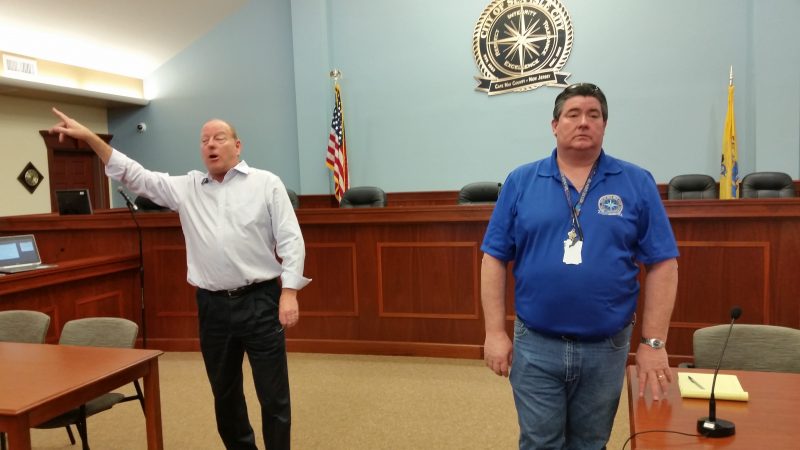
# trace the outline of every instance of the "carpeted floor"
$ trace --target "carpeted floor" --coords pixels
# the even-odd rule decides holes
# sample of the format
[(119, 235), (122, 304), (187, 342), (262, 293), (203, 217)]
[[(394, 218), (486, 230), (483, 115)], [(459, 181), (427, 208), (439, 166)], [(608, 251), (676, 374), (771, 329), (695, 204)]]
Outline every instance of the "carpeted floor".
[[(507, 379), (495, 376), (478, 360), (291, 353), (289, 359), (293, 412), (293, 449), (311, 449), (516, 449), (518, 430), (511, 391)], [(173, 450), (199, 450), (223, 448), (216, 432), (211, 395), (199, 353), (173, 353), (164, 354), (160, 360), (161, 400), (165, 449)], [(89, 419), (89, 441), (93, 450), (137, 450), (146, 448), (144, 418), (137, 402), (127, 402)], [(81, 447), (70, 445), (64, 429), (51, 430), (31, 430), (34, 449), (75, 450)], [(629, 434), (626, 396), (624, 392), (608, 449), (619, 449)], [(248, 367), (245, 367), (245, 384), (251, 420), (256, 429), (259, 447), (263, 449), (260, 433), (260, 415)]]

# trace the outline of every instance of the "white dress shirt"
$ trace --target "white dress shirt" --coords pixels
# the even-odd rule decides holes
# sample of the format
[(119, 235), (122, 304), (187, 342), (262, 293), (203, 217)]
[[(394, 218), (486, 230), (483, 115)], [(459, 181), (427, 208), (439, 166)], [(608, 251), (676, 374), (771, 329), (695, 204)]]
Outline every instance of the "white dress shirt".
[(227, 173), (221, 183), (214, 180), (206, 174), (196, 170), (180, 176), (150, 171), (117, 150), (113, 150), (105, 170), (107, 175), (136, 193), (178, 212), (186, 244), (187, 260), (187, 281), (192, 285), (212, 291), (233, 289), (257, 282), (280, 277), (284, 288), (301, 289), (311, 281), (303, 276), (305, 252), (304, 242), (297, 219), (285, 188), (279, 177), (267, 171), (251, 168), (243, 160)]

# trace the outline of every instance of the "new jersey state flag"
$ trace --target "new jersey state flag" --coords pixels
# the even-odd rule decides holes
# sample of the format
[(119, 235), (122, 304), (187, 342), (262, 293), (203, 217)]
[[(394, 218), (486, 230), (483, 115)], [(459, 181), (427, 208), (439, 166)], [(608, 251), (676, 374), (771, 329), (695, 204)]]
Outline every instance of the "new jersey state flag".
[(721, 167), (719, 186), (720, 199), (734, 199), (739, 198), (739, 187), (740, 183), (738, 165), (738, 158), (735, 126), (734, 103), (734, 86), (730, 83), (728, 91), (728, 105), (724, 128), (722, 144)]

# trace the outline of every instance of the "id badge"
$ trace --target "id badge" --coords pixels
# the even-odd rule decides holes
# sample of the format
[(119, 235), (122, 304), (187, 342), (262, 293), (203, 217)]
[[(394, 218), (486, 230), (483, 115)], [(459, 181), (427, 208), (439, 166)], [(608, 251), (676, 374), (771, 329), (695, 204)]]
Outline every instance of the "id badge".
[(581, 254), (582, 247), (583, 241), (579, 240), (572, 240), (568, 239), (564, 241), (564, 250), (563, 263), (570, 265), (578, 265), (582, 263)]

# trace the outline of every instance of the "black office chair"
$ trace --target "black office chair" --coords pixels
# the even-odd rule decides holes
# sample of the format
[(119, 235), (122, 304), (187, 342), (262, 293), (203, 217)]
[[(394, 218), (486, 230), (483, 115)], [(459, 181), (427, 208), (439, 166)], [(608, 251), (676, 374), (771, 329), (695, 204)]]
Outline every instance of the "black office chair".
[(473, 182), (462, 187), (460, 191), (459, 191), (457, 203), (461, 205), (472, 204), (486, 204), (495, 203), (498, 199), (501, 187), (501, 183), (495, 182)]
[[(59, 345), (72, 345), (102, 347), (133, 348), (138, 332), (138, 325), (134, 322), (123, 318), (109, 317), (93, 317), (89, 318), (71, 320), (64, 325), (59, 341)], [(93, 415), (109, 409), (118, 403), (134, 400), (138, 400), (144, 413), (144, 397), (139, 382), (135, 379), (134, 384), (136, 395), (129, 396), (115, 392), (108, 393), (91, 400), (80, 407), (64, 413), (35, 427), (37, 428), (48, 429), (65, 427), (72, 446), (76, 443), (70, 426), (75, 424), (82, 441), (83, 450), (89, 450), (87, 427), (87, 418)]]
[(300, 206), (299, 198), (296, 192), (293, 190), (287, 188), (286, 190), (289, 197), (291, 203), (294, 209), (298, 209)]
[(741, 186), (741, 198), (791, 198), (796, 197), (796, 192), (793, 180), (788, 174), (780, 172), (754, 172), (747, 175), (742, 179)]
[(344, 194), (340, 203), (340, 207), (345, 208), (357, 208), (380, 207), (386, 206), (386, 194), (381, 188), (370, 186), (362, 186), (348, 189)]
[(687, 174), (673, 177), (669, 182), (668, 187), (668, 200), (675, 200), (719, 199), (719, 193), (717, 184), (714, 178), (708, 175), (702, 174)]
[(150, 199), (146, 197), (141, 196), (137, 196), (134, 201), (134, 204), (138, 207), (139, 211), (148, 212), (169, 211), (169, 208), (160, 205), (156, 203)]

